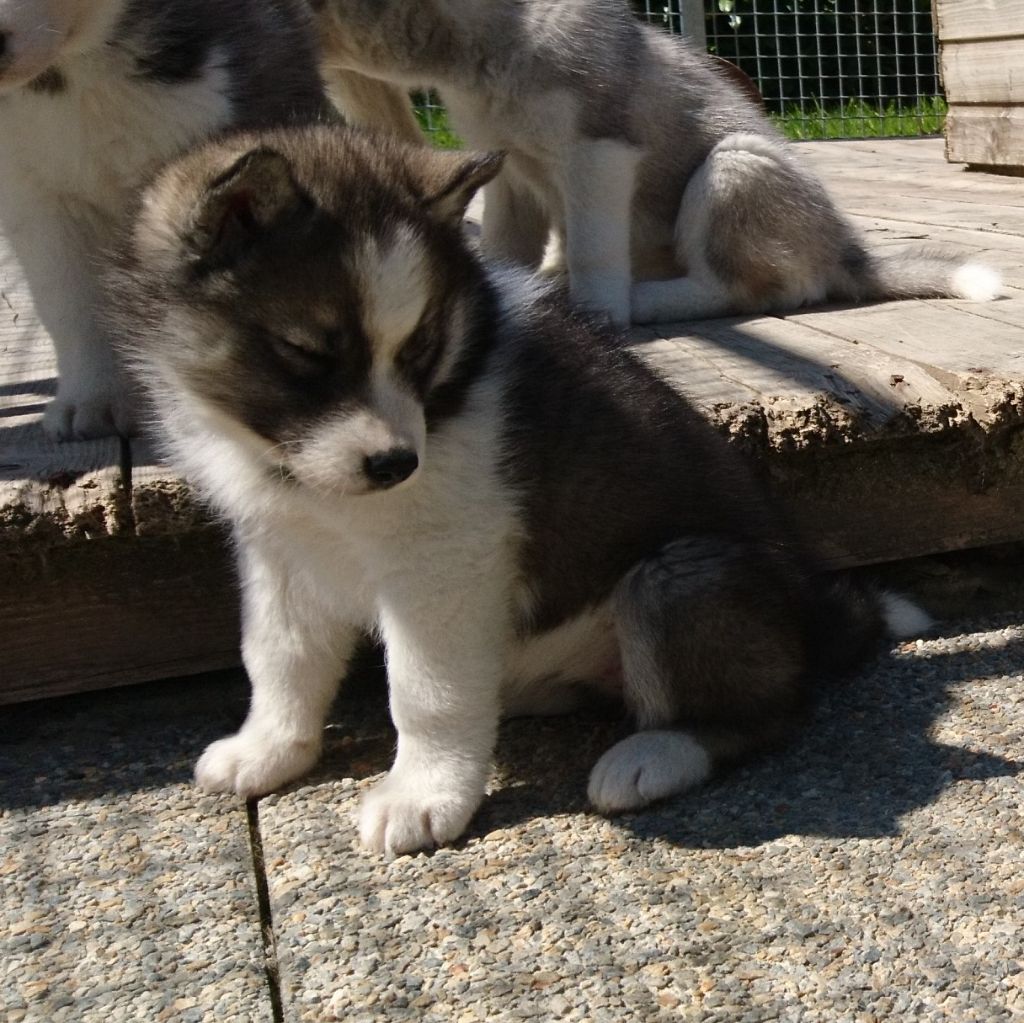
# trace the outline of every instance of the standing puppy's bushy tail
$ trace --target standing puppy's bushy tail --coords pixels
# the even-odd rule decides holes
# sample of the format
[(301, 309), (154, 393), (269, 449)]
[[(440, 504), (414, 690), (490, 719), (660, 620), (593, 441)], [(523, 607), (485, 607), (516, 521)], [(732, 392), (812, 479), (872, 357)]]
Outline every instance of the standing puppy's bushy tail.
[(812, 674), (837, 675), (852, 670), (875, 654), (887, 640), (904, 640), (925, 634), (933, 628), (934, 622), (928, 614), (906, 597), (872, 588), (847, 577), (824, 577), (812, 615), (810, 645)]
[(958, 298), (976, 302), (991, 301), (1002, 294), (1002, 281), (998, 271), (983, 264), (933, 248), (915, 248), (892, 253), (872, 253), (870, 260), (870, 297), (877, 300), (916, 298)]

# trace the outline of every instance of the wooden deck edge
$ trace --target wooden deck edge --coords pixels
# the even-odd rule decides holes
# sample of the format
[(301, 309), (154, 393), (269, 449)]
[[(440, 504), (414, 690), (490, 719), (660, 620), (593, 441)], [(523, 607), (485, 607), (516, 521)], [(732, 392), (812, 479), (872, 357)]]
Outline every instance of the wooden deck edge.
[(33, 550), (31, 556), (0, 555), (0, 647), (3, 651), (3, 682), (0, 686), (0, 704), (214, 670), (240, 663), (238, 594), (231, 559), (221, 531), (208, 529), (172, 538), (109, 537)]

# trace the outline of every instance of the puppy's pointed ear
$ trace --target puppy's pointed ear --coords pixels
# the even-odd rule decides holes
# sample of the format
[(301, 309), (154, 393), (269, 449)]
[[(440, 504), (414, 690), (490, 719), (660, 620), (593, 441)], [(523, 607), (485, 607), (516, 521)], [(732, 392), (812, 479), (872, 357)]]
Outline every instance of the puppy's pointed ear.
[(494, 178), (501, 170), (505, 157), (504, 152), (464, 153), (433, 151), (425, 148), (416, 152), (417, 167), (425, 208), (438, 219), (457, 224), (461, 221), (470, 202), (478, 190)]
[(244, 154), (206, 186), (193, 210), (185, 241), (195, 255), (207, 264), (223, 266), (231, 264), (258, 240), (272, 225), (301, 206), (307, 200), (294, 178), (287, 157), (272, 149), (261, 147)]

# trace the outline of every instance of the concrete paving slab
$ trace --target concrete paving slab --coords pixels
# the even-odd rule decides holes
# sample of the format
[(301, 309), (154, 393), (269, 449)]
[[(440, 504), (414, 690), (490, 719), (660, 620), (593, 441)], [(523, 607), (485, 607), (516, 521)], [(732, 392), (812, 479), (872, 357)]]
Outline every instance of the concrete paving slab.
[(939, 638), (909, 645), (827, 695), (807, 732), (786, 751), (760, 759), (699, 790), (643, 813), (606, 820), (589, 813), (583, 795), (588, 768), (620, 731), (615, 721), (587, 718), (512, 721), (502, 732), (493, 792), (460, 846), (386, 863), (355, 848), (354, 812), (359, 795), (386, 769), (393, 742), (381, 695), (341, 699), (324, 763), (311, 780), (259, 803), (285, 1020), (416, 1021), (528, 1020), (853, 1021), (911, 1020), (992, 1023), (1024, 1017), (1024, 896), (1020, 777), (1024, 752), (1024, 614), (943, 628)]
[(4, 708), (0, 747), (0, 1017), (7, 1023), (200, 1023), (230, 1021), (261, 1023), (273, 1021), (245, 807), (199, 794), (191, 785), (192, 761), (204, 744), (236, 723), (244, 708), (247, 687), (238, 672), (232, 675)]

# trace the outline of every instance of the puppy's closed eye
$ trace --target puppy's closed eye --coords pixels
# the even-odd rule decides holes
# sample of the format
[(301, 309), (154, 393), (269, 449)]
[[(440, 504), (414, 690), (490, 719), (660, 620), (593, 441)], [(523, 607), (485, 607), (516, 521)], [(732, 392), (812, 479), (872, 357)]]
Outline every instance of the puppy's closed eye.
[(274, 355), (287, 369), (300, 374), (309, 374), (326, 372), (334, 367), (336, 360), (335, 354), (330, 347), (304, 334), (297, 332), (281, 333), (259, 330), (259, 343), (271, 351)]

